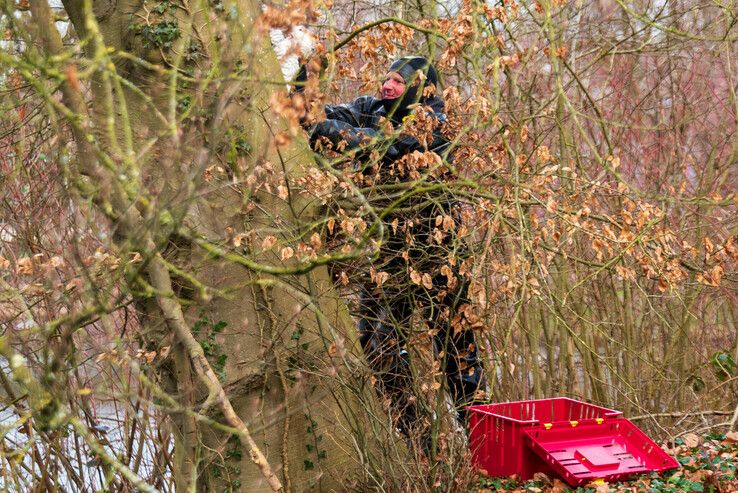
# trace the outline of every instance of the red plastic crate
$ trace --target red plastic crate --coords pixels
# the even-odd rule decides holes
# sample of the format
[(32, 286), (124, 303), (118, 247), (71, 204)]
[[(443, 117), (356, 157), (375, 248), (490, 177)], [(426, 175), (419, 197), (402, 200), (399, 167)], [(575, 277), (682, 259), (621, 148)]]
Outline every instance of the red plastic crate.
[(595, 480), (613, 481), (623, 479), (638, 473), (653, 471), (659, 472), (679, 467), (677, 462), (617, 411), (566, 398), (554, 398), (538, 400), (513, 402), (469, 407), (470, 429), (470, 445), (475, 466), (491, 476), (507, 476), (518, 474), (523, 479), (529, 479), (537, 472), (560, 476), (573, 487)]
[(545, 430), (547, 426), (564, 423), (571, 428), (571, 422), (583, 425), (601, 422), (622, 416), (621, 412), (567, 398), (552, 398), (472, 406), (468, 407), (469, 413), (470, 444), (474, 466), (491, 476), (507, 476), (518, 474), (523, 479), (530, 479), (535, 472), (552, 473), (552, 467), (537, 455), (525, 442), (524, 430), (540, 429)]
[(571, 486), (579, 486), (594, 480), (603, 480), (609, 482), (623, 480), (633, 475), (652, 471), (659, 472), (680, 467), (677, 462), (627, 419), (609, 419), (601, 424), (591, 424), (574, 427), (559, 424), (547, 429), (529, 429), (524, 431), (530, 449)]

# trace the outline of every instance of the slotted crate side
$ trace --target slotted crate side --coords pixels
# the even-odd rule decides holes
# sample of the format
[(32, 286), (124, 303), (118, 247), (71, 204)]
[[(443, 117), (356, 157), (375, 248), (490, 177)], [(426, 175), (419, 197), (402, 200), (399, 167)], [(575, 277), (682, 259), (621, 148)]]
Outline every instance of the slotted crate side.
[(678, 467), (678, 463), (628, 420), (620, 418), (607, 421), (600, 425), (588, 425), (573, 427), (560, 426), (549, 429), (531, 428), (525, 431), (527, 447), (542, 459), (545, 464), (572, 486), (578, 486), (594, 479), (602, 479), (608, 481), (622, 480), (635, 474), (653, 471), (660, 472)]
[(469, 408), (472, 412), (481, 411), (499, 416), (506, 419), (533, 424), (537, 423), (549, 423), (561, 421), (570, 421), (593, 420), (599, 418), (611, 418), (621, 416), (621, 412), (568, 398), (551, 398), (537, 400), (519, 401), (473, 406)]
[(470, 413), (470, 436), (469, 440), (474, 466), (490, 476), (509, 476), (515, 474), (522, 475), (526, 457), (532, 453), (525, 444), (520, 424), (500, 417), (482, 412)]
[(567, 398), (561, 398), (554, 404), (556, 408), (553, 413), (552, 419), (548, 422), (572, 421), (576, 421), (580, 422), (584, 421), (595, 420), (599, 418), (606, 419), (614, 418), (622, 415), (622, 412)]
[(618, 411), (566, 398), (551, 398), (537, 400), (509, 402), (472, 406), (468, 407), (470, 423), (470, 448), (475, 467), (486, 472), (489, 476), (507, 476), (518, 473), (523, 479), (528, 479), (537, 471), (545, 472), (549, 470), (548, 464), (526, 445), (523, 430), (548, 426), (552, 423), (562, 422), (569, 424), (573, 421), (584, 422), (609, 419), (623, 414)]
[(612, 425), (617, 430), (628, 440), (628, 442), (643, 460), (645, 465), (649, 471), (661, 472), (679, 467), (678, 462), (635, 425), (627, 419), (622, 418), (615, 421)]
[(493, 415), (480, 411), (470, 414), (470, 435), (469, 440), (474, 466), (490, 475), (506, 475), (504, 471), (509, 470), (509, 456), (502, 454), (503, 444), (507, 441), (504, 436), (512, 424)]

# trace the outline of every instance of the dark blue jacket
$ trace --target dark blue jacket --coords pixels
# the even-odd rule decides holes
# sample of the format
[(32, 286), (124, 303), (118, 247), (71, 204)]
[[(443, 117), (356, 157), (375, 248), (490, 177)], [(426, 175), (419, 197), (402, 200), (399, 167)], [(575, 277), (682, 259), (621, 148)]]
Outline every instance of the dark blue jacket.
[(433, 151), (446, 159), (449, 147), (449, 141), (441, 134), (441, 126), (447, 119), (444, 113), (444, 102), (436, 96), (422, 99), (420, 104), (430, 107), (439, 123), (434, 132), (434, 138), (427, 148), (421, 145), (415, 138), (408, 136), (383, 136), (380, 131), (380, 120), (388, 117), (387, 102), (370, 96), (362, 96), (349, 103), (325, 106), (326, 120), (315, 125), (310, 133), (313, 140), (320, 136), (328, 138), (334, 146), (338, 146), (341, 141), (346, 141), (346, 149), (351, 150), (359, 149), (364, 142), (372, 141), (372, 145), (379, 149), (384, 151), (383, 157), (385, 161), (394, 161), (414, 151)]

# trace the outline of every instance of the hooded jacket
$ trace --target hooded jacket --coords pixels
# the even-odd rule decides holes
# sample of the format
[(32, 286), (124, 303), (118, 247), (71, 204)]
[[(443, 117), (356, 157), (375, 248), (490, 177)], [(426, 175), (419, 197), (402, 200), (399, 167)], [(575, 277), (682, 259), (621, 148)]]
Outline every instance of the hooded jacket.
[(380, 132), (380, 122), (382, 118), (389, 119), (386, 101), (370, 96), (362, 96), (349, 103), (325, 106), (326, 119), (318, 124), (312, 129), (311, 138), (314, 142), (320, 136), (328, 138), (334, 146), (338, 146), (341, 141), (346, 141), (346, 150), (355, 150), (361, 148), (362, 144), (369, 143), (385, 151), (383, 156), (385, 161), (394, 161), (414, 151), (432, 151), (445, 158), (449, 147), (449, 142), (441, 133), (441, 125), (448, 119), (444, 113), (444, 103), (440, 98), (435, 96), (421, 99), (419, 103), (432, 109), (435, 119), (440, 123), (434, 131), (433, 140), (427, 147), (422, 146), (415, 138), (408, 136), (402, 136), (384, 141), (385, 136)]
[[(343, 151), (352, 150), (359, 151), (359, 161), (362, 161), (362, 150), (378, 150), (382, 158), (382, 170), (379, 174), (386, 179), (389, 167), (403, 157), (416, 151), (432, 151), (450, 163), (450, 142), (441, 133), (442, 126), (447, 120), (444, 110), (444, 102), (439, 96), (422, 97), (417, 103), (431, 109), (434, 118), (438, 123), (433, 132), (433, 139), (425, 147), (415, 138), (405, 134), (384, 136), (380, 129), (380, 119), (386, 118), (391, 120), (392, 115), (388, 116), (388, 101), (369, 96), (362, 96), (349, 103), (325, 107), (326, 120), (316, 125), (311, 134), (313, 142), (320, 136), (328, 138), (333, 145), (338, 147), (342, 141), (346, 143)], [(440, 262), (438, 249), (428, 247), (428, 237), (433, 231), (432, 221), (439, 214), (444, 215), (449, 214), (452, 206), (448, 197), (436, 197), (431, 204), (423, 207), (416, 216), (414, 234), (420, 239), (419, 244), (426, 244), (425, 252), (415, 252), (415, 257), (433, 259), (433, 263)], [(378, 266), (392, 270), (401, 266), (404, 262), (398, 255), (398, 251), (403, 249), (405, 241), (404, 233), (390, 233), (383, 246)], [(408, 206), (414, 203), (427, 201), (428, 197), (424, 194), (406, 201), (403, 205)], [(406, 218), (401, 215), (391, 214), (384, 219), (389, 225), (396, 217), (402, 223)], [(395, 180), (403, 181), (408, 178), (394, 176)], [(374, 198), (379, 206), (383, 200)], [(405, 114), (406, 108), (398, 108)], [(417, 216), (424, 218), (418, 222)], [(364, 174), (370, 170), (365, 168)]]

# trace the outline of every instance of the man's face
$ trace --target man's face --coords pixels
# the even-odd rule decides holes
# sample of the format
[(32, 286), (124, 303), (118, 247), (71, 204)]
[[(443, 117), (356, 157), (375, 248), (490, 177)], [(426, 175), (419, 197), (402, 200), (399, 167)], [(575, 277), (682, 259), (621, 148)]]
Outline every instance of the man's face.
[(406, 87), (404, 79), (397, 72), (389, 72), (382, 85), (381, 94), (382, 99), (394, 99), (400, 97), (405, 91)]

